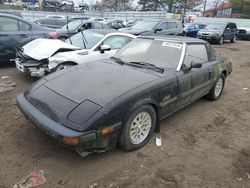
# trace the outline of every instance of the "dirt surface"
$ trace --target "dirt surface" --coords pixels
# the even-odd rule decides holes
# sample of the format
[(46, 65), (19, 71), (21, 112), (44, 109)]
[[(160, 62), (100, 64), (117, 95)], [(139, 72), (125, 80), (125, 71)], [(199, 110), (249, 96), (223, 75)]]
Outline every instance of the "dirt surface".
[(83, 158), (75, 152), (59, 145), (52, 139), (39, 130), (34, 128), (22, 115), (16, 105), (15, 98), (26, 87), (35, 80), (24, 75), (13, 67), (0, 67), (0, 76), (10, 76), (17, 84), (14, 90), (0, 93), (0, 188), (10, 188), (24, 176), (35, 170), (44, 170), (47, 182), (40, 187), (48, 188), (61, 187), (77, 188), (88, 187), (108, 187), (113, 188), (130, 187), (134, 188), (143, 187), (159, 187), (170, 188), (187, 187), (250, 188), (250, 56), (249, 52), (250, 42), (239, 41), (235, 44), (228, 43), (221, 46), (215, 46), (217, 51), (233, 61), (233, 72), (227, 80), (224, 92), (220, 100), (213, 102), (202, 99), (196, 102), (161, 122), (162, 147), (156, 147), (155, 142), (156, 133), (152, 137), (149, 143), (143, 148), (134, 152), (125, 152), (118, 148), (105, 153), (90, 155)]

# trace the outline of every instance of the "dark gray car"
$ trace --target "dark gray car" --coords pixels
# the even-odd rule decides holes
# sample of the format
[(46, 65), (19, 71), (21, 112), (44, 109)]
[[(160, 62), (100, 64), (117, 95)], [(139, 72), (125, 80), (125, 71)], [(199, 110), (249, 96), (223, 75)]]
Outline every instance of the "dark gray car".
[(75, 20), (66, 25), (60, 29), (57, 30), (57, 35), (58, 39), (63, 40), (63, 41), (77, 33), (84, 30), (89, 29), (111, 29), (110, 27), (103, 23), (95, 21), (89, 21)]
[(132, 27), (120, 29), (120, 31), (125, 32), (136, 35), (150, 35), (154, 34), (161, 35), (183, 35), (183, 29), (182, 25), (178, 21), (170, 19), (158, 20), (160, 19), (145, 19), (132, 26)]
[(225, 40), (228, 40), (233, 43), (236, 42), (237, 27), (235, 23), (229, 22), (225, 22), (221, 23), (211, 23), (207, 25), (204, 29), (200, 29), (198, 33), (197, 34), (197, 38), (209, 41), (210, 42), (215, 42), (221, 45), (223, 44)]
[(15, 16), (13, 15), (0, 13), (0, 54), (1, 62), (8, 61), (11, 59), (15, 58), (16, 52), (16, 48), (20, 47), (24, 45), (34, 39), (39, 38), (52, 38), (56, 37), (54, 34), (53, 30), (47, 29), (42, 27), (35, 23), (26, 20), (20, 17)]

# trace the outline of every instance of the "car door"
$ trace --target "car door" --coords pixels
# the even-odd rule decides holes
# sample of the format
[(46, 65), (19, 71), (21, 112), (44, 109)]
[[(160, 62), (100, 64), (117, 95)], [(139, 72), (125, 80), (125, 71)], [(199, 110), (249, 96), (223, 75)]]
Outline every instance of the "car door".
[[(96, 60), (103, 59), (107, 59), (113, 56), (116, 52), (118, 50), (124, 46), (133, 39), (127, 36), (119, 35), (112, 35), (103, 40), (95, 49), (92, 53), (90, 58)], [(101, 47), (102, 45), (106, 45), (110, 46), (110, 50), (108, 51), (101, 52)]]
[(15, 48), (18, 47), (22, 46), (30, 41), (31, 41), (32, 38), (31, 25), (28, 24), (20, 20), (12, 18), (12, 17), (11, 17), (4, 16), (0, 17), (0, 58), (3, 59), (8, 60), (14, 58), (15, 58), (15, 54), (16, 52)]
[[(178, 86), (178, 95), (177, 108), (181, 108), (186, 105), (196, 100), (205, 94), (210, 90), (211, 86), (211, 78), (212, 66), (208, 59), (207, 49), (205, 44), (188, 44), (186, 48), (186, 51), (184, 59), (181, 70), (176, 73), (178, 80), (179, 85)], [(202, 67), (200, 68), (193, 68), (189, 70), (186, 69), (191, 66), (191, 63), (202, 63)]]
[(224, 31), (224, 39), (227, 40), (231, 39), (231, 33), (230, 24), (227, 24), (227, 25)]

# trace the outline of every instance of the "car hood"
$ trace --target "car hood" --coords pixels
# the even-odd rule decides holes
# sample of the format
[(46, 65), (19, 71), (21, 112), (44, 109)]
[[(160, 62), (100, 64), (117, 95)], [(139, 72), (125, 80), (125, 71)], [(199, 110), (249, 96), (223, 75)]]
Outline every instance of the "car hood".
[(120, 30), (122, 32), (131, 34), (135, 35), (139, 35), (146, 32), (150, 32), (150, 30), (146, 30), (146, 29), (144, 30), (140, 29), (142, 30), (138, 30), (131, 28), (124, 28)]
[(115, 63), (110, 60), (103, 60), (103, 61), (87, 63), (67, 69), (50, 75), (45, 78), (48, 81), (45, 85), (46, 87), (62, 96), (63, 96), (77, 103), (80, 103), (86, 100), (91, 101), (101, 106), (104, 106), (108, 103), (129, 91), (154, 80), (160, 78), (160, 76), (155, 75), (145, 72), (139, 70), (134, 68), (122, 65)]
[(71, 45), (60, 40), (50, 39), (36, 39), (23, 46), (23, 53), (34, 59), (39, 60), (45, 59), (50, 57), (58, 52), (67, 51), (77, 50), (81, 49), (81, 48)]
[(199, 33), (205, 33), (210, 34), (221, 33), (222, 31), (218, 29), (201, 29), (200, 28)]
[(250, 31), (250, 27), (239, 27), (236, 29), (241, 30), (243, 30)]

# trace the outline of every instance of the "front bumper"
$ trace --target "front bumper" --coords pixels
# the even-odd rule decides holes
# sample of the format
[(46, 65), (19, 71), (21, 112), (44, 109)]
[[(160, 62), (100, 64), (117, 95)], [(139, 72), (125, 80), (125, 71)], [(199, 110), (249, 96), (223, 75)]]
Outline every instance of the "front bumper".
[(47, 67), (47, 66), (42, 63), (38, 62), (30, 64), (31, 63), (21, 63), (21, 62), (17, 57), (15, 60), (16, 68), (20, 71), (24, 73), (28, 73), (29, 74), (33, 77), (37, 77), (40, 78), (44, 77), (47, 72), (48, 72)]
[[(112, 148), (116, 145), (116, 142), (121, 124), (119, 123), (109, 126), (109, 129), (111, 126), (114, 131), (107, 134), (103, 134), (98, 130), (94, 130), (82, 132), (73, 130), (62, 125), (53, 120), (46, 116), (37, 109), (30, 103), (28, 101), (25, 97), (23, 93), (17, 97), (17, 104), (20, 110), (28, 120), (32, 122), (34, 126), (40, 129), (46, 133), (50, 136), (54, 138), (62, 144), (66, 146), (72, 147), (78, 151), (81, 155), (85, 152), (102, 152)], [(65, 137), (76, 138), (80, 139), (79, 143), (73, 144), (65, 143), (64, 140)]]
[(244, 40), (250, 40), (250, 34), (244, 33), (237, 33), (237, 38)]
[(208, 41), (218, 41), (220, 38), (220, 36), (214, 35), (197, 35), (197, 38), (202, 39)]

